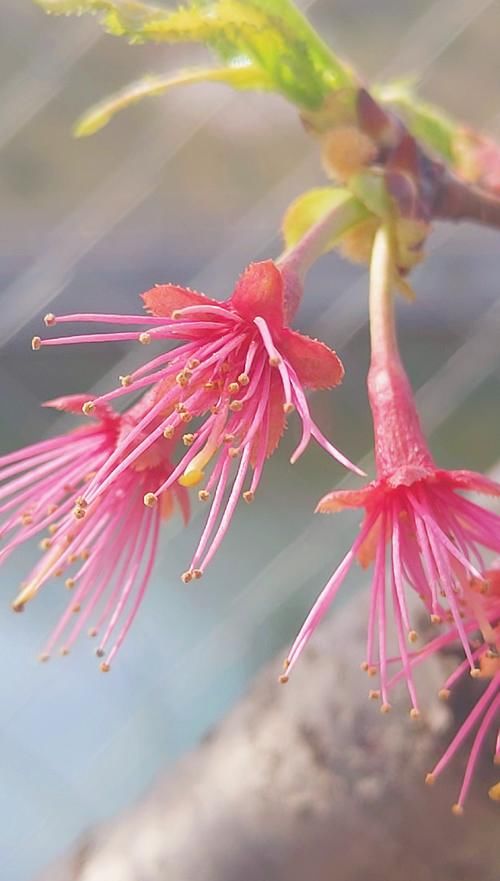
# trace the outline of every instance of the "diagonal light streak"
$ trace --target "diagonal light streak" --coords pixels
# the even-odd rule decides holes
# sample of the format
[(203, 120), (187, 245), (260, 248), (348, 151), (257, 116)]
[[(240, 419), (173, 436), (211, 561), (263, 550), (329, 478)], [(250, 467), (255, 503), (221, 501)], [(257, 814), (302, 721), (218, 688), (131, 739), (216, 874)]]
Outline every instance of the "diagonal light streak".
[(71, 70), (101, 39), (101, 35), (86, 23), (80, 26), (70, 38), (58, 43), (57, 52), (47, 54), (47, 48), (44, 43), (39, 53), (3, 86), (0, 92), (0, 106), (2, 110), (0, 118), (0, 150), (7, 146), (34, 117), (43, 111), (48, 104), (63, 90), (66, 76)]

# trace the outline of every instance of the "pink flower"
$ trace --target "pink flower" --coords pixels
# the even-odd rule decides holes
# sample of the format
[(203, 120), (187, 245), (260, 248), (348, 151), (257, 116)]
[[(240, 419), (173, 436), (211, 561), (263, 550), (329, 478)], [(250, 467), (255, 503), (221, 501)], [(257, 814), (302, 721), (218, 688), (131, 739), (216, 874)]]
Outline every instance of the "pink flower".
[(296, 410), (302, 422), (302, 438), (290, 461), (295, 462), (313, 437), (329, 453), (349, 468), (362, 473), (328, 442), (311, 418), (304, 390), (335, 387), (343, 378), (343, 367), (337, 355), (324, 344), (293, 331), (287, 326), (288, 292), (295, 297), (297, 291), (286, 288), (283, 274), (271, 260), (249, 265), (240, 278), (230, 299), (221, 303), (189, 289), (169, 284), (155, 287), (142, 296), (150, 316), (90, 315), (46, 316), (48, 326), (71, 321), (93, 321), (123, 324), (147, 324), (146, 332), (111, 333), (46, 340), (34, 339), (34, 348), (64, 343), (139, 340), (145, 345), (154, 340), (185, 343), (159, 355), (122, 380), (122, 386), (83, 407), (86, 412), (121, 395), (147, 387), (153, 388), (154, 402), (89, 483), (83, 496), (88, 506), (107, 493), (121, 474), (161, 436), (171, 437), (175, 431), (196, 420), (196, 426), (182, 436), (187, 450), (173, 470), (162, 480), (148, 482), (145, 503), (151, 507), (176, 482), (185, 487), (199, 486), (205, 480), (208, 466), (212, 470), (198, 496), (202, 502), (214, 496), (202, 536), (183, 581), (199, 578), (221, 544), (240, 496), (251, 503), (259, 484), (266, 458), (274, 452), (284, 431), (287, 415)]
[[(463, 813), (464, 804), (472, 781), (479, 756), (490, 731), (496, 727), (496, 744), (494, 750), (494, 763), (500, 765), (500, 568), (491, 568), (484, 573), (484, 577), (478, 585), (472, 581), (466, 608), (471, 614), (464, 619), (463, 626), (470, 641), (477, 631), (477, 619), (481, 619), (483, 634), (486, 641), (478, 645), (470, 642), (470, 649), (474, 662), (474, 678), (488, 680), (488, 684), (431, 773), (426, 776), (427, 784), (433, 784), (455, 757), (460, 748), (471, 734), (476, 729), (466, 766), (462, 784), (457, 801), (453, 806), (453, 812), (459, 815)], [(415, 653), (410, 659), (411, 667), (424, 661), (435, 653), (451, 646), (459, 639), (457, 627), (453, 627), (431, 641), (419, 652)], [(469, 669), (469, 662), (466, 657), (449, 677), (439, 692), (441, 699), (448, 699), (453, 688)], [(500, 800), (500, 782), (490, 788), (489, 793), (492, 800)], [(395, 675), (388, 685), (393, 686), (405, 675), (403, 671)]]
[[(144, 490), (150, 480), (165, 480), (171, 469), (168, 458), (172, 444), (162, 438), (130, 467), (122, 471), (110, 492), (88, 504), (81, 494), (118, 445), (123, 445), (147, 404), (145, 400), (120, 417), (105, 404), (96, 403), (93, 412), (96, 422), (0, 457), (0, 537), (9, 539), (0, 553), (0, 562), (35, 536), (47, 531), (49, 535), (41, 540), (42, 557), (29, 574), (12, 606), (19, 612), (53, 576), (66, 575), (66, 586), (75, 592), (73, 598), (54, 631), (41, 657), (46, 660), (56, 644), (69, 629), (60, 652), (66, 654), (89, 618), (95, 614), (97, 619), (89, 632), (93, 637), (104, 627), (97, 654), (102, 657), (113, 633), (120, 628), (100, 669), (107, 670), (133, 622), (148, 584), (155, 558), (161, 519), (170, 516), (176, 497), (186, 522), (190, 514), (186, 490), (178, 486), (162, 497), (162, 502), (151, 518), (143, 505)], [(47, 406), (71, 412), (80, 412), (85, 396), (75, 395), (48, 402)], [(80, 613), (71, 627), (76, 612)]]
[[(319, 512), (335, 512), (348, 508), (360, 508), (365, 512), (360, 531), (351, 548), (316, 601), (293, 646), (286, 662), (289, 671), (327, 610), (356, 558), (365, 566), (374, 563), (365, 668), (370, 673), (379, 672), (382, 710), (389, 709), (387, 662), (388, 603), (392, 604), (400, 651), (412, 704), (412, 716), (419, 715), (406, 639), (415, 642), (417, 635), (410, 621), (406, 593), (408, 587), (419, 595), (435, 624), (450, 616), (463, 645), (469, 666), (474, 671), (476, 667), (462, 615), (471, 593), (469, 587), (471, 579), (480, 580), (485, 567), (483, 552), (485, 548), (500, 553), (500, 517), (461, 495), (464, 490), (500, 496), (500, 485), (475, 472), (440, 470), (434, 463), (421, 430), (412, 392), (397, 351), (394, 347), (389, 353), (374, 352), (367, 382), (374, 426), (377, 479), (360, 490), (332, 491), (319, 502)], [(484, 623), (476, 617), (476, 627)]]

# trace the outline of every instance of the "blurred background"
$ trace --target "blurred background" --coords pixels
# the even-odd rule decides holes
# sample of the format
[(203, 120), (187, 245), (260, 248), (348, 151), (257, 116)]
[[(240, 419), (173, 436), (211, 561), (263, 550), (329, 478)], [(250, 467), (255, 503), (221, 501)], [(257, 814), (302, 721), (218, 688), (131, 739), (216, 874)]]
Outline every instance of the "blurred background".
[[(50, 19), (27, 0), (2, 0), (0, 15), (0, 275), (2, 288), (0, 332), (1, 452), (60, 430), (68, 421), (39, 408), (40, 401), (63, 393), (107, 389), (140, 354), (121, 346), (31, 351), (30, 340), (46, 311), (136, 311), (139, 292), (158, 282), (175, 281), (224, 298), (246, 262), (280, 253), (279, 224), (286, 205), (303, 190), (322, 181), (316, 148), (304, 134), (292, 110), (276, 97), (233, 93), (221, 86), (199, 86), (146, 102), (121, 115), (96, 137), (76, 142), (70, 134), (74, 119), (91, 104), (136, 76), (189, 64), (205, 54), (192, 48), (134, 47), (102, 34), (93, 19)], [(91, 646), (83, 640), (68, 657), (40, 667), (35, 658), (67, 600), (59, 585), (45, 591), (23, 616), (13, 617), (8, 604), (38, 550), (24, 551), (2, 568), (0, 708), (0, 873), (2, 881), (28, 881), (86, 828), (131, 803), (163, 768), (189, 749), (230, 708), (262, 664), (293, 637), (311, 601), (346, 548), (356, 517), (323, 518), (311, 516), (318, 497), (345, 477), (339, 467), (313, 446), (292, 470), (287, 461), (298, 431), (292, 416), (285, 442), (270, 463), (256, 504), (240, 508), (228, 539), (202, 582), (185, 587), (179, 581), (202, 521), (197, 515), (187, 533), (177, 521), (167, 525), (152, 584), (136, 623), (109, 677), (100, 675)], [(465, 225), (455, 228), (442, 225), (432, 235), (429, 261), (414, 273), (417, 305), (400, 304), (399, 315), (404, 352), (436, 456), (448, 467), (494, 469), (499, 453), (499, 234)], [(422, 93), (472, 124), (500, 137), (499, 53), (500, 4), (494, 0), (315, 0), (304, 5), (328, 41), (370, 80), (416, 73)], [(355, 460), (370, 454), (371, 436), (364, 382), (368, 358), (365, 270), (330, 256), (314, 270), (296, 326), (338, 349), (348, 372), (342, 389), (312, 398), (312, 409), (322, 429)], [(357, 588), (354, 575), (346, 590)]]

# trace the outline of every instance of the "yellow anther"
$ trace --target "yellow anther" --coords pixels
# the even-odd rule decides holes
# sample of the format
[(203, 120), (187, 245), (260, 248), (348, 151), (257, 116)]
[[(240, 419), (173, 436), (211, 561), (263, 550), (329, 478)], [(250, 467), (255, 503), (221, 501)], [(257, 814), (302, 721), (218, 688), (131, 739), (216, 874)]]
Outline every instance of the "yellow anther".
[(69, 555), (68, 556), (68, 563), (71, 564), (77, 561), (78, 559), (78, 555), (77, 553), (73, 553)]
[(48, 530), (51, 535), (55, 535), (57, 533), (58, 529), (59, 528), (57, 524), (53, 523), (48, 526)]
[(375, 666), (371, 665), (370, 667), (369, 665), (367, 672), (369, 677), (373, 677), (377, 675), (377, 669)]
[(89, 559), (91, 553), (90, 550), (86, 549), (84, 550), (82, 550), (80, 554), (80, 559), (83, 561), (85, 561)]
[(94, 638), (96, 637), (98, 632), (96, 628), (95, 627), (91, 627), (88, 631), (88, 635), (90, 638)]
[(418, 635), (416, 631), (414, 630), (410, 630), (408, 634), (408, 639), (410, 643), (415, 643), (418, 639)]
[(277, 356), (271, 356), (269, 359), (269, 365), (272, 367), (278, 367), (281, 363), (281, 359), (280, 357), (276, 355)]
[(185, 571), (187, 572), (182, 573), (181, 578), (181, 579), (185, 585), (191, 582), (193, 577), (192, 572), (189, 570)]
[(250, 380), (249, 376), (245, 373), (241, 373), (238, 377), (238, 383), (242, 386), (246, 386), (249, 384)]
[(409, 714), (411, 719), (414, 720), (418, 720), (420, 717), (420, 712), (417, 708), (413, 707), (410, 710)]
[(143, 499), (145, 507), (146, 506), (152, 508), (157, 504), (158, 499), (155, 493), (151, 492), (149, 492), (144, 495), (144, 499)]
[(226, 443), (233, 443), (235, 439), (235, 435), (230, 433), (228, 433), (223, 436), (223, 442)]
[(76, 583), (74, 578), (70, 577), (68, 578), (67, 578), (65, 582), (65, 586), (70, 590), (74, 588), (75, 584)]
[(68, 647), (66, 646), (62, 646), (59, 651), (61, 656), (68, 656), (70, 651)]
[(240, 389), (239, 383), (237, 382), (230, 382), (227, 387), (230, 394), (236, 394)]
[(189, 381), (189, 376), (185, 374), (187, 373), (184, 371), (180, 371), (176, 376), (176, 383), (181, 387), (185, 387), (187, 386)]
[(132, 381), (132, 377), (129, 373), (128, 375), (120, 375), (119, 378), (120, 383), (122, 387), (127, 387), (131, 385), (133, 380)]
[(192, 433), (186, 433), (188, 434), (184, 434), (182, 440), (183, 440), (183, 444), (187, 447), (191, 446), (196, 438), (196, 435)]
[(287, 415), (292, 414), (290, 413), (294, 412), (295, 408), (294, 404), (290, 402), (286, 402), (283, 406), (283, 412)]
[(368, 695), (369, 699), (374, 700), (378, 700), (380, 697), (380, 692), (381, 691), (373, 689), (369, 691)]
[(186, 412), (186, 408), (184, 403), (182, 402), (178, 402), (175, 406), (175, 408), (176, 412), (181, 413), (182, 413)]
[(236, 458), (240, 455), (241, 449), (238, 447), (230, 447), (228, 450), (228, 454), (229, 458)]
[(432, 624), (438, 625), (442, 623), (442, 619), (440, 615), (435, 614), (431, 614), (430, 619)]
[(464, 812), (463, 807), (457, 803), (453, 804), (451, 809), (453, 814), (456, 816), (462, 816)]
[(249, 490), (243, 493), (242, 496), (244, 500), (247, 504), (251, 504), (254, 500), (255, 496), (254, 492), (253, 492)]
[(46, 327), (50, 327), (56, 324), (56, 316), (52, 313), (47, 313), (44, 317), (43, 321)]
[(229, 409), (233, 412), (238, 412), (242, 410), (243, 408), (243, 403), (241, 400), (235, 399), (229, 405)]
[(195, 358), (191, 358), (193, 359), (189, 359), (186, 365), (186, 366), (188, 370), (194, 370), (198, 367), (200, 366), (200, 361)]
[(360, 665), (361, 672), (362, 671), (367, 673), (369, 669), (369, 665), (367, 661), (363, 661)]
[(181, 318), (182, 316), (182, 311), (178, 309), (174, 310), (173, 310), (171, 314), (171, 317), (173, 320), (177, 320)]
[(193, 418), (192, 414), (186, 411), (185, 411), (180, 414), (180, 416), (181, 422), (185, 424), (189, 423), (192, 419)]
[(278, 680), (280, 684), (287, 684), (289, 680), (289, 678), (287, 674), (282, 674), (279, 676), (279, 680)]
[(62, 567), (55, 570), (54, 575), (56, 577), (61, 577), (64, 573), (64, 567)]
[(449, 689), (445, 688), (441, 688), (438, 692), (438, 696), (441, 700), (445, 701), (449, 699), (451, 693)]
[(88, 401), (83, 404), (82, 408), (82, 412), (86, 415), (88, 416), (92, 414), (95, 409), (95, 405), (93, 401)]
[(475, 667), (470, 670), (470, 676), (475, 679), (481, 677), (481, 672), (480, 668)]
[(198, 580), (202, 577), (203, 573), (201, 569), (197, 568), (193, 569), (191, 574), (192, 574), (193, 579)]
[(425, 783), (428, 785), (434, 785), (436, 779), (433, 773), (427, 773), (425, 777)]
[(28, 526), (32, 524), (33, 523), (33, 519), (32, 515), (28, 512), (26, 512), (21, 515), (21, 521), (23, 525)]
[(151, 343), (151, 334), (148, 332), (141, 332), (139, 336), (139, 342), (144, 345), (147, 345)]
[(79, 520), (84, 518), (86, 513), (86, 511), (84, 507), (77, 505), (73, 510), (73, 514), (75, 518)]
[(213, 390), (216, 388), (216, 384), (214, 381), (208, 380), (210, 381), (205, 382), (203, 387), (207, 390)]
[(50, 660), (50, 656), (47, 652), (39, 654), (38, 658), (39, 662), (44, 663), (48, 662)]
[(380, 708), (380, 712), (383, 714), (386, 714), (390, 712), (392, 708), (390, 704), (388, 703), (383, 703)]
[(102, 662), (100, 665), (100, 671), (104, 673), (106, 673), (110, 671), (110, 665), (106, 662)]
[(208, 501), (210, 497), (210, 493), (206, 490), (200, 490), (198, 493), (198, 497), (200, 502), (204, 502)]
[(33, 351), (37, 351), (41, 348), (42, 342), (40, 337), (35, 335), (32, 339), (31, 343), (32, 349)]
[(71, 608), (71, 612), (75, 614), (78, 614), (81, 610), (81, 606), (80, 604), (76, 604)]
[(52, 545), (51, 539), (47, 538), (43, 538), (39, 543), (39, 547), (42, 551), (46, 551), (49, 550)]
[(163, 437), (168, 440), (172, 439), (175, 433), (175, 428), (172, 426), (168, 426), (164, 429), (163, 433)]
[(49, 504), (47, 508), (47, 514), (50, 516), (55, 513), (58, 509), (58, 505), (56, 504)]

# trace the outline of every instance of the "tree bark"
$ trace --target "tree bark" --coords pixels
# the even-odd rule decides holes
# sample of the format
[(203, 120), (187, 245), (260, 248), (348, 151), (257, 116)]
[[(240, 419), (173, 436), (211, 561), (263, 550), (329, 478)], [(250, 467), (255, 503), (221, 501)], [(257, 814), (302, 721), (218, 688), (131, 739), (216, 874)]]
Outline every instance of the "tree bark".
[(456, 799), (463, 770), (463, 754), (431, 789), (423, 784), (424, 773), (431, 768), (481, 685), (471, 680), (464, 683), (452, 704), (444, 704), (435, 697), (447, 674), (451, 658), (443, 656), (427, 662), (419, 672), (419, 690), (427, 702), (422, 722), (410, 721), (405, 690), (395, 693), (392, 712), (383, 716), (367, 697), (369, 682), (359, 667), (366, 623), (367, 600), (356, 595), (344, 609), (330, 614), (285, 687), (276, 684), (281, 660), (272, 663), (258, 677), (248, 695), (195, 751), (162, 777), (142, 801), (113, 820), (87, 833), (66, 858), (48, 870), (39, 881), (314, 881), (497, 881), (500, 876), (499, 807), (488, 800), (487, 787), (495, 781), (490, 755), (485, 756), (462, 818), (453, 817), (449, 808)]

